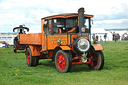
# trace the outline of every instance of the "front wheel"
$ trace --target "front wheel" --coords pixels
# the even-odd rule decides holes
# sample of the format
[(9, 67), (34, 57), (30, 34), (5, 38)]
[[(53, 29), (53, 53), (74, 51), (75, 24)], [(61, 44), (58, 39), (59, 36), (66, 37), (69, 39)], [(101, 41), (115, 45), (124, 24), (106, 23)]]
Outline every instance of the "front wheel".
[(55, 65), (58, 71), (58, 72), (63, 73), (70, 72), (72, 65), (71, 55), (70, 54), (65, 52), (61, 50), (58, 50), (55, 56)]
[(103, 68), (104, 64), (104, 56), (102, 51), (97, 51), (91, 50), (93, 51), (89, 51), (89, 58), (91, 58), (91, 64), (88, 64), (88, 67), (93, 70), (101, 70)]
[(37, 66), (39, 62), (39, 57), (37, 56), (32, 56), (31, 49), (28, 47), (26, 50), (26, 58), (28, 66), (31, 66), (29, 67), (33, 66)]

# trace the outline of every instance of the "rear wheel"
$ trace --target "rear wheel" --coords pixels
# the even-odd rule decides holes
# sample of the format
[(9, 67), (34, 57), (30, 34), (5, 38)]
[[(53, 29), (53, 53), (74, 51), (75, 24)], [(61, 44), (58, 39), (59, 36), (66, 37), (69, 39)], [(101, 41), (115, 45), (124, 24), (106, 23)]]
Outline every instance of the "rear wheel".
[(55, 65), (58, 71), (58, 72), (63, 73), (70, 72), (72, 65), (71, 55), (70, 54), (65, 52), (61, 50), (58, 50), (55, 56)]
[(14, 47), (13, 46), (14, 49), (12, 50), (16, 53), (17, 53), (17, 49)]
[(33, 66), (37, 66), (39, 62), (39, 56), (32, 56), (31, 49), (28, 47), (26, 50), (26, 58), (28, 66), (31, 66), (29, 67)]
[(87, 57), (91, 58), (91, 64), (88, 64), (88, 67), (93, 70), (101, 70), (103, 68), (104, 64), (104, 56), (102, 51), (98, 51), (92, 50), (90, 51), (89, 52), (89, 56)]
[(14, 40), (13, 50), (16, 54), (17, 52), (16, 42), (15, 38)]

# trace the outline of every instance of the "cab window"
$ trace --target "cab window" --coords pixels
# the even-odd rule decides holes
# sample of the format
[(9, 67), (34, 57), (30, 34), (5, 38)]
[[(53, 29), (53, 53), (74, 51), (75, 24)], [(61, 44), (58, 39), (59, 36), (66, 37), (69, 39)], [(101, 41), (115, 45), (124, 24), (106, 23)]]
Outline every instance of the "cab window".
[(67, 26), (65, 27), (71, 28), (76, 26), (77, 25), (77, 21), (76, 18), (70, 18), (65, 21), (67, 21), (66, 24)]
[(89, 19), (85, 19), (85, 24), (84, 24), (86, 29), (89, 29)]
[(65, 32), (65, 19), (59, 18), (61, 19), (53, 19), (53, 33), (60, 33), (60, 30), (62, 34), (63, 33)]
[(44, 25), (44, 30), (45, 34), (49, 34), (49, 20), (45, 20)]
[(49, 33), (52, 33), (52, 22), (51, 18), (48, 22), (49, 26), (48, 24), (48, 29)]

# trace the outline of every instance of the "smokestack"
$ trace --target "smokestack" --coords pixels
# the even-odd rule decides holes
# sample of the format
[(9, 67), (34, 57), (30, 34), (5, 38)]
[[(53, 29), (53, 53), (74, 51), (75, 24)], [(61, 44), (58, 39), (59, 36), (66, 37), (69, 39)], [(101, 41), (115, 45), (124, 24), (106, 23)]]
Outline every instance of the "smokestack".
[(84, 19), (84, 12), (85, 12), (83, 7), (81, 8), (79, 8), (78, 11), (79, 23), (79, 33), (81, 33), (81, 28), (84, 27), (85, 20)]

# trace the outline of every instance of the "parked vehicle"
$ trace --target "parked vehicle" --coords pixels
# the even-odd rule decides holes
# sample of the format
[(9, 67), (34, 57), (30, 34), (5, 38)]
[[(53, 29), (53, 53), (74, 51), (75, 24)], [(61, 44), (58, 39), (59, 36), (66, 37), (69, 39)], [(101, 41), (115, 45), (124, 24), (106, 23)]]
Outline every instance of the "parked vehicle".
[(4, 41), (0, 41), (0, 48), (9, 48), (10, 47), (8, 43)]
[(47, 17), (42, 18), (41, 21), (41, 33), (25, 34), (20, 35), (20, 40), (19, 38), (20, 44), (27, 44), (26, 51), (26, 57), (28, 66), (37, 66), (39, 62), (40, 59), (53, 59), (51, 60), (55, 61), (55, 65), (57, 69), (60, 73), (65, 73), (70, 71), (72, 67), (72, 65), (85, 64), (87, 64), (89, 68), (95, 70), (99, 70), (103, 68), (104, 64), (104, 58), (103, 51), (102, 53), (103, 47), (99, 44), (91, 44), (91, 18), (93, 18), (93, 15), (84, 14), (84, 8), (80, 8), (78, 11), (78, 13), (71, 13), (55, 15)]
[(17, 28), (17, 35), (14, 39), (14, 43), (13, 48), (14, 48), (14, 52), (17, 53), (17, 50), (23, 50), (27, 47), (26, 46), (25, 44), (20, 44), (19, 41), (19, 35), (25, 34), (25, 30), (29, 31), (29, 28), (27, 27), (22, 26), (24, 25), (19, 25), (19, 27), (17, 27), (13, 28), (13, 31), (14, 33)]

